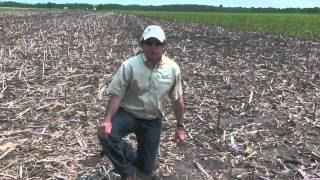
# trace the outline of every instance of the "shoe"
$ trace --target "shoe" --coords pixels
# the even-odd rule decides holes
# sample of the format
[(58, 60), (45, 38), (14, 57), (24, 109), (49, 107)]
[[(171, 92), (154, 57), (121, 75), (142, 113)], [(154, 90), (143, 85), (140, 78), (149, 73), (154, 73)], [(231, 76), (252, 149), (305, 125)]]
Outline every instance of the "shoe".
[(155, 180), (162, 179), (160, 178), (154, 174), (148, 175), (146, 175), (146, 174), (142, 172), (137, 169), (136, 170), (136, 176), (137, 180)]
[(122, 177), (121, 175), (121, 180), (133, 180), (133, 177), (130, 175), (123, 175)]

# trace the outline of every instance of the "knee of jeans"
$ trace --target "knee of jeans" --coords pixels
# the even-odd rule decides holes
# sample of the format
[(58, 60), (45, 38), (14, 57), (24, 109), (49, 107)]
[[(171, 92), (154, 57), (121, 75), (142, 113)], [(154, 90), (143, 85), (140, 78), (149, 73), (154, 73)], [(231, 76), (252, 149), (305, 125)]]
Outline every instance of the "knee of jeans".
[(97, 129), (97, 133), (96, 131), (98, 138), (105, 138), (105, 136), (104, 129), (102, 127), (98, 127)]
[(110, 136), (106, 136), (108, 137), (99, 137), (100, 144), (105, 148), (109, 147), (113, 145), (113, 141), (111, 140)]
[(100, 139), (104, 139), (104, 136), (101, 134), (97, 133), (97, 137)]

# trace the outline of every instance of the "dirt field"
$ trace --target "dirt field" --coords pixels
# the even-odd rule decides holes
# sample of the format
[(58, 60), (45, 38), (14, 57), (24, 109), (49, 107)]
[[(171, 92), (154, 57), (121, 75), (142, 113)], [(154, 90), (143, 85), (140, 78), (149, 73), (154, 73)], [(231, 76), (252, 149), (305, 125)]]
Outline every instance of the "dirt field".
[[(114, 179), (118, 176), (112, 172), (112, 167), (108, 159), (99, 155), (101, 150), (96, 137), (96, 128), (103, 116), (105, 104), (108, 98), (104, 90), (122, 61), (140, 52), (138, 41), (143, 30), (149, 24), (160, 24), (166, 31), (168, 43), (165, 53), (179, 64), (183, 73), (184, 94), (186, 105), (186, 125), (188, 137), (184, 146), (176, 147), (173, 141), (175, 122), (169, 103), (167, 119), (164, 123), (161, 148), (161, 155), (156, 173), (161, 179), (320, 179), (320, 123), (319, 119), (320, 73), (320, 39), (295, 39), (265, 34), (163, 20), (107, 13), (76, 13), (66, 14), (40, 13), (1, 13), (0, 21), (0, 179)], [(233, 149), (229, 143), (232, 136), (236, 140)], [(127, 139), (133, 143), (134, 135)]]

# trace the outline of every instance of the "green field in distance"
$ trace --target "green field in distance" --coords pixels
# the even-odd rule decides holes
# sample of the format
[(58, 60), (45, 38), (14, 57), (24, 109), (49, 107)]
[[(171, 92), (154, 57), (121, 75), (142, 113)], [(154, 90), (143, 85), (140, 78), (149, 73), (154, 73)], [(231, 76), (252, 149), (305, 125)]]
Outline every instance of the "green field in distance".
[[(205, 12), (176, 12), (154, 11), (115, 11), (118, 12), (128, 14), (132, 14), (142, 16), (149, 16), (162, 18), (167, 19), (207, 24), (217, 26), (247, 30), (262, 32), (279, 34), (287, 36), (298, 37), (320, 37), (320, 14), (296, 13), (227, 13)], [(77, 10), (50, 9), (32, 8), (12, 8), (0, 7), (0, 12), (44, 12), (48, 11), (52, 12), (63, 13), (72, 12)]]
[(224, 27), (242, 29), (255, 31), (262, 32), (267, 32), (291, 36), (310, 37), (320, 37), (320, 14), (292, 13), (228, 13), (194, 12), (174, 12), (152, 11), (121, 11), (121, 13), (127, 13), (142, 16), (150, 16), (163, 18), (168, 19), (180, 20), (188, 22), (202, 23), (212, 25)]

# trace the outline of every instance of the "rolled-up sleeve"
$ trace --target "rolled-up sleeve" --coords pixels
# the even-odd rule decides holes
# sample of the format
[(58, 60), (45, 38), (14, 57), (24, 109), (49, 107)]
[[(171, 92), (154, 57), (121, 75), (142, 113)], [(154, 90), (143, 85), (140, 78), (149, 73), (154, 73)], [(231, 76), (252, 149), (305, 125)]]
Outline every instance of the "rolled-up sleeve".
[(128, 88), (130, 79), (130, 68), (124, 61), (114, 76), (112, 80), (107, 89), (107, 92), (113, 95), (119, 96), (122, 97), (124, 96)]
[(183, 93), (182, 88), (182, 84), (181, 80), (182, 81), (180, 69), (176, 72), (176, 73), (173, 85), (169, 93), (169, 98), (174, 101), (178, 100), (178, 98), (182, 96)]

